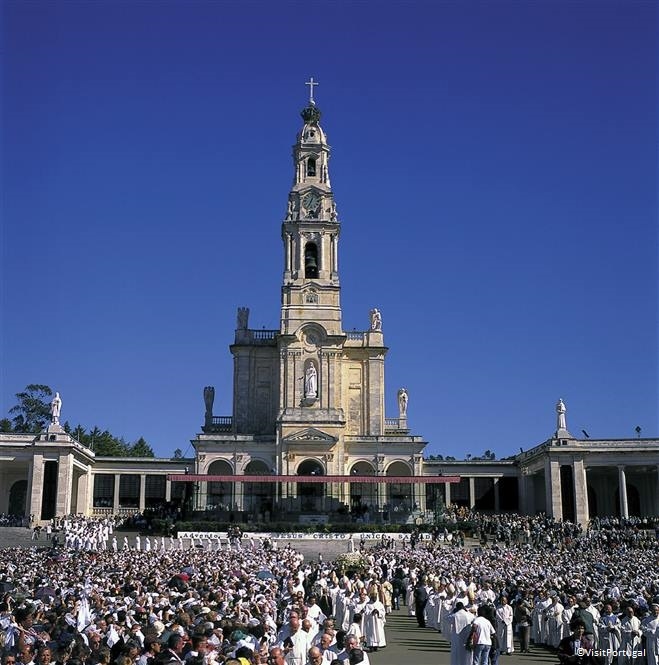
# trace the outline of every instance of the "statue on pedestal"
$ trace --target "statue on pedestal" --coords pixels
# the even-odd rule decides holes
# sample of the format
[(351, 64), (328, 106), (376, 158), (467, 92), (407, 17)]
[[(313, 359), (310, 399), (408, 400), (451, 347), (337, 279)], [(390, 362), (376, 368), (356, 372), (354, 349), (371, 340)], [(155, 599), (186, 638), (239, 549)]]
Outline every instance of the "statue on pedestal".
[(61, 411), (62, 401), (58, 391), (56, 392), (54, 397), (51, 403), (51, 407), (50, 411), (51, 415), (51, 423), (54, 425), (59, 425), (59, 419)]
[(245, 330), (248, 328), (249, 308), (245, 307), (239, 307), (237, 311), (237, 329), (241, 330)]
[(408, 393), (405, 388), (401, 388), (398, 392), (399, 414), (401, 418), (406, 418), (407, 414), (408, 398)]
[(566, 407), (562, 399), (560, 397), (556, 405), (557, 421), (557, 430), (567, 430), (566, 423)]
[(371, 331), (382, 331), (382, 321), (381, 314), (377, 308), (375, 308), (370, 311)]
[(208, 425), (212, 422), (213, 408), (215, 393), (215, 388), (212, 386), (206, 386), (203, 390), (203, 394), (205, 406), (205, 421)]

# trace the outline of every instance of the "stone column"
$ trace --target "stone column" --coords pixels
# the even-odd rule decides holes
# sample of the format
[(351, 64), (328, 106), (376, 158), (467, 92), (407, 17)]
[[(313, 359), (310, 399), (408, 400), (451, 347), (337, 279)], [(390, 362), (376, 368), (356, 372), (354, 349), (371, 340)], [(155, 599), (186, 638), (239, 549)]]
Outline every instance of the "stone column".
[(469, 479), (469, 507), (473, 509), (475, 506), (475, 479), (472, 475)]
[(619, 497), (620, 501), (620, 514), (622, 518), (628, 518), (628, 504), (626, 482), (626, 478), (625, 469), (624, 465), (619, 465), (618, 468)]
[(171, 499), (171, 486), (172, 488), (171, 480), (167, 479), (166, 478), (165, 493), (165, 501), (170, 503)]
[(497, 514), (500, 510), (500, 489), (499, 484), (500, 478), (496, 476), (493, 480), (494, 486), (493, 485), (494, 497), (494, 509)]
[(589, 512), (586, 469), (583, 459), (573, 461), (574, 500), (575, 510), (575, 521), (585, 529), (589, 521)]
[(517, 477), (519, 502), (518, 509), (521, 515), (529, 515), (528, 488), (528, 477), (526, 468), (521, 468), (521, 474)]
[[(379, 514), (383, 513), (383, 507), (386, 502), (386, 483), (377, 483), (376, 487), (377, 497), (377, 509)], [(346, 503), (350, 504), (349, 497)]]
[(234, 482), (234, 488), (233, 503), (232, 510), (234, 507), (239, 511), (244, 511), (244, 497), (243, 493), (244, 489), (244, 483), (240, 482)]
[(427, 509), (427, 484), (419, 484), (419, 499), (420, 497), (419, 503), (420, 509), (425, 513)]
[(138, 508), (140, 512), (143, 512), (145, 508), (145, 494), (146, 474), (142, 473), (141, 472), (139, 480), (139, 489)]
[(58, 465), (57, 494), (55, 514), (58, 516), (71, 514), (72, 483), (73, 473), (73, 454), (63, 454), (59, 456)]
[(44, 467), (43, 455), (39, 453), (34, 453), (32, 461), (30, 479), (30, 490), (28, 498), (28, 515), (34, 515), (35, 523), (40, 522), (42, 503)]
[(445, 484), (444, 482), (445, 494), (445, 505), (447, 508), (451, 506), (451, 483), (447, 482)]
[(114, 484), (113, 507), (113, 514), (118, 514), (120, 505), (119, 503), (120, 481), (120, 474), (114, 474)]
[(293, 250), (294, 246), (292, 237), (289, 232), (286, 236), (286, 269), (288, 273), (291, 273), (293, 269)]
[(78, 482), (78, 493), (76, 511), (85, 515), (90, 515), (91, 513), (90, 497), (91, 477), (90, 469), (88, 467), (86, 472), (80, 475)]
[(548, 457), (545, 463), (545, 479), (546, 511), (549, 516), (557, 520), (562, 519), (562, 497), (560, 471), (560, 463), (556, 460), (552, 460)]
[(205, 510), (207, 505), (208, 499), (208, 482), (199, 482), (198, 484), (199, 488), (198, 493), (198, 509)]

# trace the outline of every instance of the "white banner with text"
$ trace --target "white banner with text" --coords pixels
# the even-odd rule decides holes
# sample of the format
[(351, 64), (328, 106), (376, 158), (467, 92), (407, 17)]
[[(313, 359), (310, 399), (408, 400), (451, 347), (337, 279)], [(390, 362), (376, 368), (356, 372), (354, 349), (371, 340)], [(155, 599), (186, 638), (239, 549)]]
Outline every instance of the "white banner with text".
[[(412, 534), (408, 533), (384, 533), (380, 532), (330, 533), (278, 532), (244, 532), (241, 538), (246, 539), (295, 540), (357, 540), (374, 541), (381, 540), (385, 537), (400, 541), (410, 541)], [(176, 536), (180, 539), (209, 540), (227, 540), (227, 532), (179, 531)], [(432, 539), (432, 535), (427, 533), (418, 534), (418, 539), (427, 541)], [(438, 539), (443, 541), (443, 534), (439, 534)]]

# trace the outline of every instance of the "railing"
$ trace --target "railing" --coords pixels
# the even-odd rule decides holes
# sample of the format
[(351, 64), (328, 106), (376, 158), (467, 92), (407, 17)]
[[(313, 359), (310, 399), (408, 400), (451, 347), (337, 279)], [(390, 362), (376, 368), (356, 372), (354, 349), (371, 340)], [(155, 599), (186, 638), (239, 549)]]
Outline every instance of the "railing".
[(206, 425), (202, 428), (204, 432), (208, 433), (211, 432), (215, 433), (220, 432), (232, 432), (232, 416), (212, 416), (211, 422)]
[(385, 418), (385, 432), (405, 432), (409, 431), (407, 427), (407, 423), (406, 419), (394, 418)]
[(124, 516), (128, 516), (136, 514), (140, 510), (136, 507), (128, 508), (124, 508), (120, 507), (116, 512), (112, 508), (104, 507), (92, 507), (92, 517), (108, 517), (114, 515)]
[(348, 340), (354, 340), (361, 341), (364, 339), (365, 333), (361, 331), (347, 331), (346, 334)]
[(279, 333), (279, 330), (252, 330), (251, 328), (248, 332), (251, 338), (255, 341), (265, 341), (274, 340), (276, 335)]

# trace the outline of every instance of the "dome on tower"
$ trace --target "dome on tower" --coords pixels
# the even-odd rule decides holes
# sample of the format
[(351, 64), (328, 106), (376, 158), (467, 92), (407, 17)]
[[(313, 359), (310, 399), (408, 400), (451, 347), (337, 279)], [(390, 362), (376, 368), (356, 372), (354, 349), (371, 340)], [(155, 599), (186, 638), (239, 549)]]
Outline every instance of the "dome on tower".
[(298, 142), (310, 144), (322, 144), (327, 142), (325, 134), (319, 124), (321, 116), (321, 112), (315, 104), (310, 104), (301, 111), (301, 116), (305, 122), (304, 126), (297, 138)]

